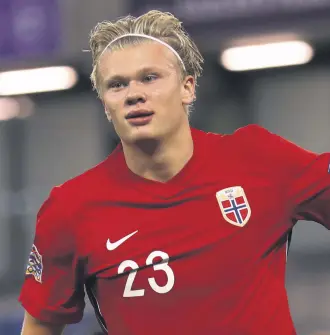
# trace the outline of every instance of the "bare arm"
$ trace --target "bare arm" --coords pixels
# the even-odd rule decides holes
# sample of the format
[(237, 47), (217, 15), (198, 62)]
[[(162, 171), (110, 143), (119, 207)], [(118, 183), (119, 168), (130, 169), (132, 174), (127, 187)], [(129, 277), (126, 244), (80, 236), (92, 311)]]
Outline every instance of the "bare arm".
[(62, 335), (65, 327), (65, 325), (57, 325), (44, 322), (41, 321), (36, 319), (26, 312), (25, 313), (25, 314), (22, 331), (21, 335)]

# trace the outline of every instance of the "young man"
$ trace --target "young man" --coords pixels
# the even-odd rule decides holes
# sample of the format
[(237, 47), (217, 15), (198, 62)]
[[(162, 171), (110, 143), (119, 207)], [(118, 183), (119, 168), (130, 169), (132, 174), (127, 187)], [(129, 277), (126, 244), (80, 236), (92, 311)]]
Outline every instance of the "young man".
[(287, 240), (294, 224), (300, 219), (316, 221), (330, 228), (330, 193), (329, 154), (318, 155), (304, 150), (256, 125), (247, 126), (230, 135), (208, 134), (189, 127), (188, 111), (195, 98), (196, 81), (201, 73), (202, 56), (176, 18), (167, 13), (152, 11), (138, 18), (127, 17), (113, 23), (105, 21), (96, 27), (91, 36), (91, 46), (94, 67), (92, 79), (107, 112), (122, 142), (105, 161), (83, 174), (54, 189), (38, 213), (35, 238), (20, 299), (26, 311), (22, 335), (61, 334), (64, 325), (79, 322), (84, 314), (84, 285), (104, 327), (112, 335), (214, 334), (233, 335), (294, 335), (295, 331), (290, 315), (285, 288), (285, 272)]

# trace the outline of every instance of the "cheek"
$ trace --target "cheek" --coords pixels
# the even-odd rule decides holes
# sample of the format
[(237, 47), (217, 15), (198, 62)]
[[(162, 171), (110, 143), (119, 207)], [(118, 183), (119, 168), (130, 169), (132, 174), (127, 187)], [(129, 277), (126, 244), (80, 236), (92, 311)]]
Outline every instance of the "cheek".
[(111, 115), (112, 118), (115, 118), (116, 116), (120, 111), (122, 104), (122, 100), (123, 98), (119, 95), (121, 94), (108, 94), (104, 99), (104, 103), (107, 110)]
[(150, 95), (153, 99), (157, 101), (166, 102), (166, 104), (170, 104), (175, 103), (176, 100), (180, 98), (180, 88), (176, 86), (172, 86), (158, 85), (154, 85), (154, 87), (152, 87), (150, 91)]
[(164, 93), (164, 89), (158, 88), (160, 87), (155, 87), (151, 90), (150, 95), (153, 99), (154, 100), (159, 101), (164, 100), (165, 95)]

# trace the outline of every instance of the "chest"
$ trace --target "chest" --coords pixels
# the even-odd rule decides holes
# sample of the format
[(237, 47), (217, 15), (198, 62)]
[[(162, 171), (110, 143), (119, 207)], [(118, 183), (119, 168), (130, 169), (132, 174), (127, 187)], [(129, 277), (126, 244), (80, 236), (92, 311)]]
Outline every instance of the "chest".
[(285, 232), (286, 212), (280, 190), (271, 183), (265, 183), (260, 180), (244, 180), (230, 181), (213, 180), (198, 186), (183, 194), (170, 199), (148, 198), (139, 193), (129, 192), (123, 197), (98, 199), (85, 206), (80, 215), (78, 246), (80, 254), (88, 260), (88, 275), (105, 272), (107, 277), (115, 277), (126, 271), (150, 267), (160, 262), (170, 262), (184, 258), (186, 264), (190, 264), (191, 268), (219, 265), (225, 267), (234, 265), (238, 266), (259, 259), (272, 248)]

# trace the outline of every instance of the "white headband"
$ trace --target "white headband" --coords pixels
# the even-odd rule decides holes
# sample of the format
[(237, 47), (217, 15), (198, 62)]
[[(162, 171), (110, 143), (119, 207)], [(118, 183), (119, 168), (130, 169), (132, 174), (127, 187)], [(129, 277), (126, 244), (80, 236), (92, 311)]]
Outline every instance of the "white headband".
[(128, 33), (130, 34), (125, 34), (118, 37), (113, 40), (105, 47), (100, 56), (100, 59), (103, 54), (111, 45), (112, 44), (118, 40), (124, 37), (129, 36), (143, 37), (158, 42), (163, 45), (169, 49), (174, 53), (181, 63), (183, 67), (184, 70), (186, 70), (182, 59), (175, 49), (170, 46), (170, 45), (159, 39), (149, 35), (133, 33)]

